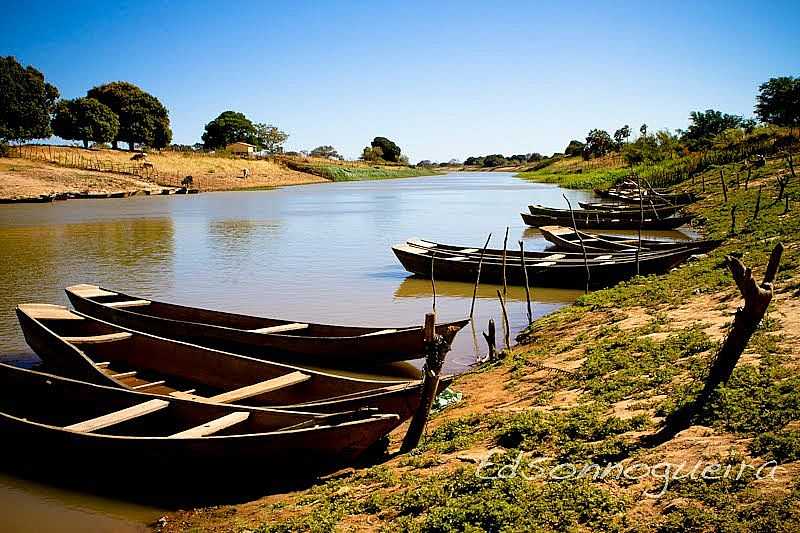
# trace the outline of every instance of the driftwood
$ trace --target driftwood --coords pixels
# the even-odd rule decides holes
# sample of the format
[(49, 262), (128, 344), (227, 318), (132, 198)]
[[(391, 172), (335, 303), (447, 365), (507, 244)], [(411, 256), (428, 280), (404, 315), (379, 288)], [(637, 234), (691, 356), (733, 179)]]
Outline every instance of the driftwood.
[(404, 439), (399, 453), (406, 453), (417, 447), (421, 438), (428, 420), (430, 412), (440, 381), (439, 377), (446, 355), (450, 348), (440, 335), (435, 334), (435, 323), (436, 317), (435, 313), (428, 313), (425, 317), (424, 334), (426, 353), (425, 363), (423, 369), (423, 380), (420, 404), (410, 423), (409, 428)]
[(481, 251), (478, 266), (476, 279), (474, 287), (472, 300), (470, 314), (470, 318), (474, 318), (474, 311), (478, 288), (479, 287), (481, 270), (482, 266), (483, 258), (491, 238), (492, 234), (490, 233), (487, 238), (485, 245)]
[(488, 332), (481, 333), (486, 341), (488, 346), (487, 361), (494, 361), (496, 358), (497, 349), (496, 348), (496, 329), (494, 319), (489, 319), (488, 328)]
[(736, 310), (734, 321), (723, 344), (713, 362), (703, 388), (696, 398), (671, 414), (660, 431), (648, 439), (653, 444), (659, 444), (667, 441), (691, 425), (695, 417), (704, 410), (713, 393), (720, 384), (727, 383), (747, 344), (762, 320), (773, 296), (773, 282), (778, 270), (784, 246), (779, 242), (772, 252), (762, 283), (758, 284), (753, 276), (751, 269), (744, 266), (740, 260), (731, 256), (726, 257), (727, 265), (744, 300), (744, 306)]

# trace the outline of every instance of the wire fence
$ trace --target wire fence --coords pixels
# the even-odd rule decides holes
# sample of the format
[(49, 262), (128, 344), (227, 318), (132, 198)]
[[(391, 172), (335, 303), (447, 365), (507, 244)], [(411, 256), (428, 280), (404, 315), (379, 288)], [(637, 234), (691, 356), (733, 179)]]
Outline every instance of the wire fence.
[(145, 162), (131, 161), (125, 163), (108, 159), (101, 159), (97, 157), (86, 157), (82, 154), (72, 150), (55, 149), (51, 146), (20, 145), (12, 149), (11, 155), (25, 159), (45, 162), (69, 168), (131, 175), (150, 181), (156, 181), (159, 177), (158, 173), (152, 164)]

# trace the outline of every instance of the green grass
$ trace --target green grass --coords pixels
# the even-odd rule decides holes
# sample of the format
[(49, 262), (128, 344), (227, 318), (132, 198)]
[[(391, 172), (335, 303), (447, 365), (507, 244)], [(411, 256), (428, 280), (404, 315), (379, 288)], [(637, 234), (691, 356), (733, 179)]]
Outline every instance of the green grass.
[(581, 173), (577, 174), (564, 171), (554, 171), (549, 167), (536, 171), (522, 172), (516, 175), (519, 177), (531, 181), (556, 184), (569, 189), (578, 189), (609, 188), (619, 180), (627, 176), (630, 172), (626, 169), (607, 169), (585, 170)]
[(305, 163), (291, 161), (286, 163), (290, 169), (311, 174), (336, 182), (401, 178), (436, 175), (437, 171), (430, 168), (414, 168), (403, 166), (350, 166), (333, 164)]

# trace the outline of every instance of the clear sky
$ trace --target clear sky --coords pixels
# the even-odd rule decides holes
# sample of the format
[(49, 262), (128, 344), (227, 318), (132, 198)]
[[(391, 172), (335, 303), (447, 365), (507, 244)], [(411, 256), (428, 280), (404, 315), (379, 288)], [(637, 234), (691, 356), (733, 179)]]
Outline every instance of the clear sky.
[(129, 80), (158, 97), (169, 108), (175, 143), (197, 143), (205, 123), (226, 109), (241, 111), (254, 121), (272, 123), (291, 134), (286, 148), (298, 150), (329, 143), (351, 158), (377, 134), (396, 140), (413, 163), (420, 159), (446, 160), (471, 155), (562, 151), (571, 138), (581, 138), (594, 126), (612, 131), (627, 122), (635, 132), (643, 121), (653, 128), (686, 128), (689, 111), (713, 108), (750, 117), (758, 84), (775, 75), (800, 75), (800, 4), (796, 1), (712, 2), (557, 2), (373, 1), (357, 2), (292, 1), (288, 2), (19, 2), (6, 9), (0, 23), (0, 55), (11, 55), (42, 70), (66, 98), (81, 96), (94, 85), (115, 80)]

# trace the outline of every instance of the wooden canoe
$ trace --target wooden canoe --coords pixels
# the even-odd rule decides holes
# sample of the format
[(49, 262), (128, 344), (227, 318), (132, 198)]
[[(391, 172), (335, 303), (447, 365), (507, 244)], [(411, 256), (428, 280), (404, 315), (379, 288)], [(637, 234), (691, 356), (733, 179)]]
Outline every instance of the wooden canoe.
[[(546, 240), (553, 244), (556, 249), (569, 253), (582, 253), (581, 240), (588, 253), (629, 252), (635, 252), (639, 245), (638, 237), (631, 235), (613, 235), (588, 233), (580, 231), (576, 232), (571, 228), (559, 226), (546, 226), (538, 228)], [(642, 239), (641, 244), (642, 248), (651, 251), (662, 251), (678, 249), (684, 247), (694, 248), (697, 253), (705, 253), (719, 246), (723, 242), (719, 240), (671, 241), (666, 240)]]
[(94, 476), (107, 474), (119, 484), (122, 470), (134, 474), (130, 477), (155, 485), (168, 482), (171, 489), (186, 476), (200, 477), (206, 490), (211, 488), (208, 482), (220, 476), (242, 481), (253, 471), (268, 472), (321, 467), (328, 464), (352, 461), (400, 424), (398, 415), (361, 412), (328, 415), (206, 403), (97, 385), (0, 363), (0, 434), (6, 461), (28, 458), (39, 467), (70, 467), (94, 480)]
[[(430, 278), (432, 270), (436, 279), (463, 281), (474, 283), (477, 277), (479, 258), (455, 255), (442, 257), (437, 253), (405, 244), (392, 246), (393, 251), (406, 270), (421, 277)], [(582, 287), (585, 283), (585, 266), (582, 260), (571, 259), (567, 260), (554, 259), (548, 261), (542, 260), (526, 262), (529, 283), (533, 286), (566, 287)], [(607, 254), (596, 256), (589, 261), (591, 285), (597, 287), (609, 285), (636, 275), (636, 265), (635, 254)], [(639, 259), (639, 271), (642, 275), (666, 272), (695, 252), (688, 248), (670, 251), (641, 253)], [(485, 258), (482, 264), (480, 273), (482, 282), (502, 283), (503, 264), (497, 257)], [(525, 280), (523, 271), (518, 259), (506, 262), (506, 278), (508, 283), (514, 285), (523, 285)]]
[(40, 304), (21, 304), (16, 311), (27, 343), (47, 365), (65, 376), (90, 382), (167, 396), (188, 398), (204, 402), (216, 402), (303, 410), (311, 404), (317, 412), (338, 412), (368, 407), (377, 409), (381, 412), (398, 414), (403, 420), (412, 414), (419, 402), (420, 380), (362, 379), (239, 355), (163, 338), (114, 325), (56, 305)]
[[(580, 229), (637, 229), (641, 226), (644, 230), (660, 230), (675, 229), (690, 222), (693, 216), (675, 216), (656, 219), (652, 218), (645, 218), (642, 222), (637, 218), (620, 218), (593, 216), (580, 217), (575, 215), (575, 225)], [(551, 226), (558, 226), (573, 227), (573, 221), (571, 216), (560, 217), (541, 215), (535, 215), (527, 213), (521, 213), (521, 217), (526, 224), (534, 227)]]
[[(410, 239), (405, 244), (411, 247), (425, 250), (430, 254), (443, 258), (451, 256), (462, 256), (476, 260), (480, 258), (482, 249), (456, 245), (450, 245), (422, 239)], [(573, 260), (583, 262), (584, 258), (583, 253), (543, 251), (533, 250), (524, 252), (526, 260), (535, 261), (568, 261)], [(503, 249), (487, 248), (483, 254), (486, 261), (502, 260)], [(513, 261), (519, 264), (520, 250), (507, 249), (506, 254), (508, 263)], [(603, 256), (603, 260), (607, 259), (608, 251), (589, 252), (588, 256), (591, 260), (597, 256)]]
[[(265, 357), (297, 364), (316, 364), (330, 368), (360, 368), (423, 357), (424, 343), (422, 327), (351, 327), (272, 319), (190, 307), (150, 300), (87, 284), (82, 284), (66, 288), (67, 296), (73, 307), (82, 313), (117, 325), (167, 338), (260, 358)], [(461, 328), (468, 323), (467, 319), (437, 325), (437, 332), (450, 343)]]
[[(573, 211), (576, 218), (588, 218), (592, 217), (622, 219), (634, 219), (637, 221), (643, 216), (637, 205), (637, 209), (604, 210), (598, 209), (582, 209)], [(536, 205), (537, 206), (529, 206), (529, 212), (534, 215), (539, 215), (563, 218), (572, 218), (569, 209), (560, 209)], [(654, 208), (646, 204), (644, 207), (644, 216), (648, 218), (658, 219), (672, 216), (682, 208), (678, 207)]]
[[(641, 211), (640, 206), (632, 204), (614, 203), (578, 202), (579, 206), (584, 210), (588, 211), (633, 213), (640, 214)], [(642, 207), (646, 216), (651, 216), (656, 214), (660, 217), (672, 216), (689, 204), (666, 205), (664, 204), (652, 204), (646, 201)]]
[[(655, 194), (646, 192), (642, 197), (644, 203), (648, 203), (652, 200), (656, 204), (660, 203), (675, 204), (687, 204), (697, 201), (697, 194), (690, 192), (668, 193), (661, 193)], [(609, 191), (607, 198), (617, 201), (632, 204), (639, 204), (641, 201), (638, 191)]]

